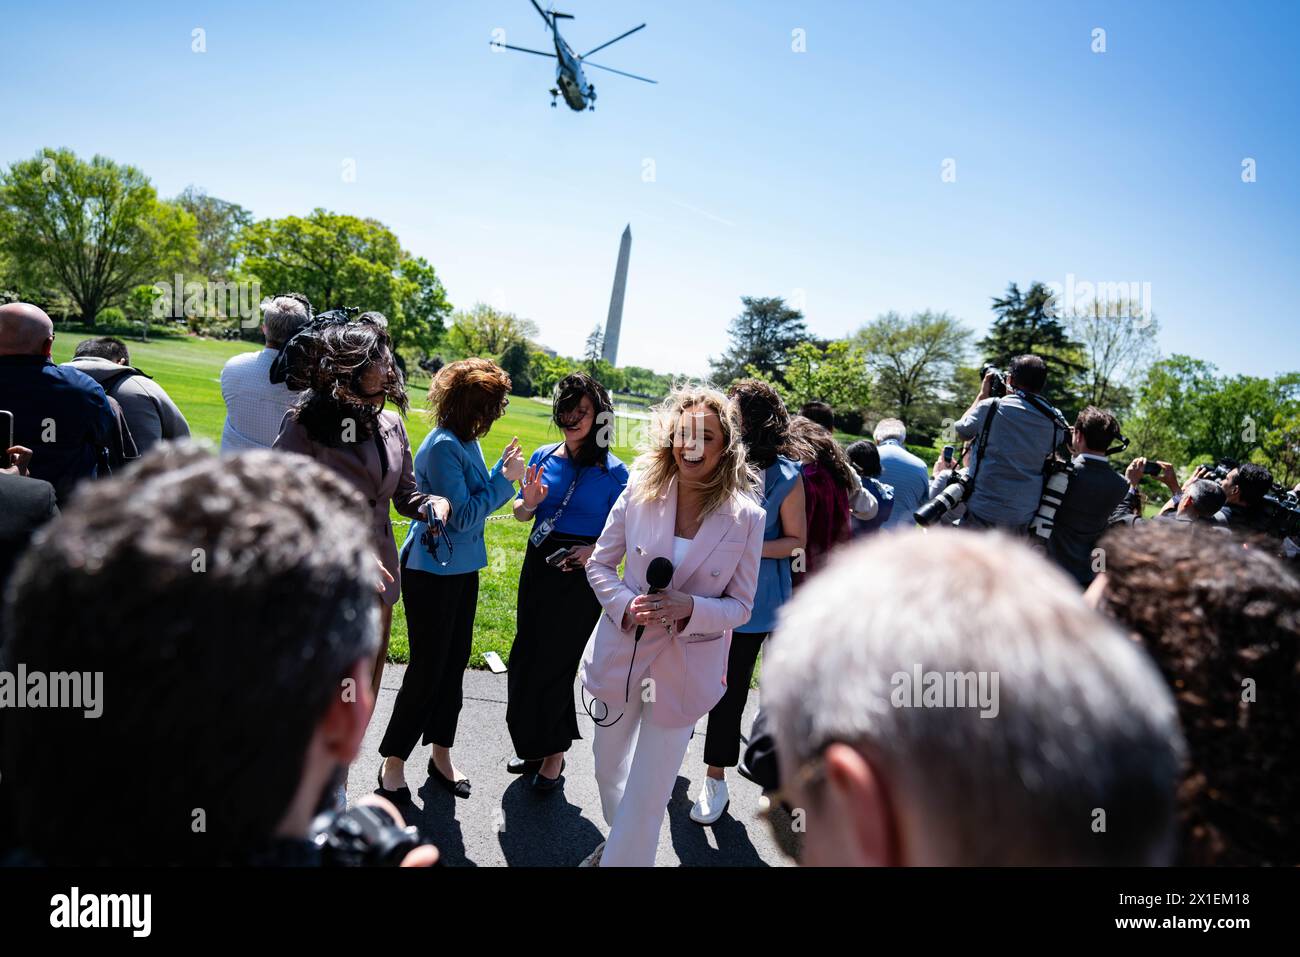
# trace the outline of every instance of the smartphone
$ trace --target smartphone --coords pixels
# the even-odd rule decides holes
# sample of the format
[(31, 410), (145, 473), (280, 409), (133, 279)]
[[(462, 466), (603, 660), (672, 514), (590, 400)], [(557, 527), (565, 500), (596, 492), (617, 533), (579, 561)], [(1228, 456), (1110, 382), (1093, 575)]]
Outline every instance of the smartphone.
[(946, 461), (950, 461), (953, 459), (954, 447), (951, 445), (947, 445), (943, 447), (942, 458)]
[(8, 459), (7, 450), (14, 446), (14, 418), (12, 412), (5, 410), (0, 410), (0, 438), (4, 443), (0, 448), (5, 453), (3, 467), (8, 467), (11, 463)]
[(1147, 461), (1144, 466), (1144, 474), (1150, 476), (1159, 476), (1163, 470), (1161, 465), (1155, 461)]
[(559, 567), (568, 557), (573, 549), (570, 548), (560, 548), (548, 556), (545, 560), (547, 564), (553, 567)]
[(506, 672), (506, 667), (497, 653), (493, 651), (484, 652), (484, 659), (492, 673), (497, 674), (501, 674)]

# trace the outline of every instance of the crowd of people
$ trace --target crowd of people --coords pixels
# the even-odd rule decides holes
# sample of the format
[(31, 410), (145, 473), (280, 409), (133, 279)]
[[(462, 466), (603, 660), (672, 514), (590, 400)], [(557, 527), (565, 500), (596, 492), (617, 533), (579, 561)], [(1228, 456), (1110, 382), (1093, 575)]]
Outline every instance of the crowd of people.
[[(807, 864), (1041, 864), (1300, 863), (1289, 815), (1299, 797), (1300, 583), (1289, 555), (1261, 536), (1273, 477), (1258, 465), (1198, 471), (1181, 487), (1172, 464), (1134, 459), (1121, 475), (1109, 463), (1127, 444), (1115, 415), (1089, 406), (1070, 424), (1046, 401), (1047, 364), (1032, 354), (990, 371), (933, 468), (907, 448), (906, 423), (881, 419), (871, 439), (840, 446), (830, 405), (813, 401), (794, 414), (767, 382), (680, 385), (657, 408), (634, 462), (622, 463), (608, 444), (615, 410), (607, 389), (583, 371), (562, 378), (551, 397), (557, 440), (527, 452), (516, 437), (490, 462), (480, 443), (508, 408), (512, 380), (494, 361), (473, 357), (442, 366), (427, 391), (434, 427), (414, 451), (403, 423), (411, 404), (384, 315), (344, 309), (315, 314), (307, 298), (287, 293), (263, 303), (264, 349), (234, 356), (220, 374), (226, 413), (219, 457), (190, 442), (182, 411), (111, 336), (85, 340), (63, 366), (51, 361), (54, 324), (32, 304), (0, 305), (0, 407), (14, 422), (0, 481), (0, 862), (36, 864), (325, 863), (348, 814), (371, 814), (385, 863), (431, 864), (438, 854), (403, 825), (411, 753), (428, 745), (427, 779), (463, 801), (476, 795), (453, 755), (486, 555), (485, 522), (503, 507), (530, 528), (520, 570), (505, 719), (515, 754), (507, 765), (541, 797), (563, 786), (568, 753), (588, 731), (607, 836), (583, 864), (652, 866), (666, 808), (697, 722), (707, 718), (702, 773), (688, 818), (709, 827), (728, 811), (731, 787), (759, 786), (778, 841)], [(397, 598), (402, 597), (411, 657), (381, 740), (374, 798), (347, 809), (345, 782), (375, 708)], [(110, 699), (100, 714), (32, 698), (30, 677), (89, 685), (99, 675)], [(72, 829), (89, 779), (110, 828)], [(1160, 515), (1144, 520), (1143, 476), (1157, 477), (1172, 493)], [(747, 734), (742, 720), (761, 653), (761, 710)], [(410, 520), (399, 544), (390, 514)]]

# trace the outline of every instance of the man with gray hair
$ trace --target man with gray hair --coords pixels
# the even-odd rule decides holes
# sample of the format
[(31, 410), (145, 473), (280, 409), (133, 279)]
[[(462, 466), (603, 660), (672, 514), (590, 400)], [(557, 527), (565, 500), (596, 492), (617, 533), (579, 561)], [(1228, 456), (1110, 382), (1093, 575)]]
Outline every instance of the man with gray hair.
[(288, 340), (312, 319), (312, 305), (304, 295), (288, 293), (265, 299), (261, 304), (265, 348), (256, 352), (245, 352), (230, 358), (220, 375), (221, 389), (228, 413), (223, 428), (221, 450), (223, 454), (258, 448), (269, 449), (276, 438), (285, 413), (293, 406), (297, 393), (290, 391), (284, 383), (272, 383), (269, 376), (272, 363)]
[(1185, 751), (1173, 699), (1163, 679), (1141, 649), (1085, 604), (1072, 581), (1025, 546), (1000, 533), (977, 536), (934, 530), (871, 538), (840, 555), (785, 608), (762, 676), (762, 699), (775, 728), (783, 798), (804, 828), (802, 862), (809, 865), (1156, 865), (1168, 864), (1175, 849), (1175, 789)]
[(894, 502), (892, 511), (880, 527), (889, 530), (914, 527), (913, 513), (929, 498), (929, 471), (924, 461), (905, 448), (907, 433), (904, 423), (897, 418), (885, 418), (877, 424), (873, 433), (880, 459), (881, 473), (878, 480), (894, 488)]

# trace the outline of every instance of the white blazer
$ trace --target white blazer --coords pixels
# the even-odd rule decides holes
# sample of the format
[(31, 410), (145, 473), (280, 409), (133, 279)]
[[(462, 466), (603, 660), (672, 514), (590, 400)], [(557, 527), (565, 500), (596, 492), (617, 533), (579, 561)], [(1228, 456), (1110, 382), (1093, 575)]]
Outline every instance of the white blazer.
[[(671, 631), (657, 622), (647, 624), (637, 648), (628, 693), (654, 702), (649, 718), (657, 725), (674, 728), (693, 725), (718, 702), (725, 690), (731, 630), (749, 620), (754, 601), (764, 535), (765, 512), (755, 499), (739, 491), (705, 519), (679, 566), (675, 568), (670, 587), (694, 596), (694, 612), (680, 629)], [(609, 706), (611, 718), (621, 710), (633, 661), (634, 631), (621, 628), (624, 614), (633, 598), (647, 590), (645, 574), (655, 557), (672, 558), (677, 502), (677, 479), (655, 500), (634, 503), (635, 477), (614, 505), (587, 566), (588, 579), (604, 610), (584, 650), (580, 675), (585, 690)], [(627, 557), (622, 579), (616, 568)]]

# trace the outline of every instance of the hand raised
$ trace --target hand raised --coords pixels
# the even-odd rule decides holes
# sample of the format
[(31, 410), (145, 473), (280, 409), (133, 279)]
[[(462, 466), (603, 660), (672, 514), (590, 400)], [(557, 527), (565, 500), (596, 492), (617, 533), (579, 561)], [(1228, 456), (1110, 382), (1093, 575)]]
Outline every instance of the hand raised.
[(541, 481), (542, 469), (540, 465), (527, 467), (522, 482), (521, 489), (524, 506), (530, 511), (535, 510), (548, 495), (549, 487)]

